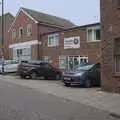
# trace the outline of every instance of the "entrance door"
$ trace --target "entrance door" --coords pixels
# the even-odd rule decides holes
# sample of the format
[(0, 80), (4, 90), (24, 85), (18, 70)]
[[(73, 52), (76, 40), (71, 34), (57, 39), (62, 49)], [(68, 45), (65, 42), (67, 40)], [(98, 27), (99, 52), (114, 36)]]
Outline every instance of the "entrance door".
[(74, 68), (80, 64), (83, 64), (88, 63), (88, 57), (78, 56), (69, 56), (68, 59), (68, 67), (69, 69), (73, 69)]
[(74, 68), (78, 65), (79, 65), (79, 56), (69, 56), (68, 60), (69, 62), (68, 61), (69, 65), (69, 69), (73, 69)]

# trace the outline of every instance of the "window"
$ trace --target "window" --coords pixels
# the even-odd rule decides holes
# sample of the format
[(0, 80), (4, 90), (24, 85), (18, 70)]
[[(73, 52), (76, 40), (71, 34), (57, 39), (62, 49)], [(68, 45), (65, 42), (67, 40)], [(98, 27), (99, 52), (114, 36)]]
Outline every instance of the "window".
[(32, 24), (28, 24), (26, 29), (26, 33), (29, 38), (32, 34)]
[(120, 72), (120, 39), (116, 39), (118, 40), (115, 40), (115, 68), (116, 68), (115, 72)]
[(120, 55), (117, 55), (116, 58), (116, 72), (120, 72)]
[(21, 26), (19, 29), (19, 37), (20, 39), (23, 35), (23, 28)]
[(31, 47), (25, 47), (27, 48), (23, 48), (15, 49), (17, 48), (13, 49), (13, 59), (18, 60), (30, 60), (31, 58)]
[(59, 67), (60, 69), (64, 69), (68, 68), (68, 60), (67, 56), (59, 56)]
[(94, 40), (100, 40), (100, 29), (96, 29), (95, 31), (94, 29)]
[(60, 45), (59, 44), (59, 34), (55, 34), (53, 35), (49, 35), (48, 38), (48, 47), (52, 47)]
[(93, 28), (88, 28), (87, 33), (87, 41), (89, 42), (93, 42), (100, 41), (101, 37), (100, 39), (100, 27), (91, 27)]
[(12, 40), (15, 40), (17, 36), (16, 31), (16, 29), (13, 29), (12, 34)]
[(21, 57), (23, 52), (22, 49), (17, 49), (17, 56), (18, 58)]
[(88, 41), (92, 41), (92, 30), (90, 28), (88, 31)]
[(52, 63), (52, 59), (51, 56), (44, 56), (44, 60), (47, 62)]

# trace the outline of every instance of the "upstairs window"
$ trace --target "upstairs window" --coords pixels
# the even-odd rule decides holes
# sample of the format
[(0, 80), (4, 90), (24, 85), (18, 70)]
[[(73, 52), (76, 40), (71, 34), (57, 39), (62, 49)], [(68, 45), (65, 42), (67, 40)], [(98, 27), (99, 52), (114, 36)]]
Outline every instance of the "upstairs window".
[(13, 29), (12, 34), (12, 40), (15, 40), (17, 36), (16, 29)]
[(95, 29), (94, 32), (94, 40), (100, 40), (100, 29)]
[(92, 41), (92, 29), (89, 29), (88, 32), (88, 41)]
[(28, 24), (26, 29), (26, 33), (28, 37), (32, 36), (32, 24)]
[(23, 28), (21, 26), (19, 29), (19, 37), (20, 39), (23, 35)]
[(54, 35), (49, 35), (48, 38), (48, 47), (52, 47), (60, 45), (59, 44), (59, 34), (52, 34)]
[(100, 39), (100, 27), (90, 27), (92, 28), (88, 28), (87, 31), (87, 41), (89, 42), (93, 42), (100, 41), (101, 37)]

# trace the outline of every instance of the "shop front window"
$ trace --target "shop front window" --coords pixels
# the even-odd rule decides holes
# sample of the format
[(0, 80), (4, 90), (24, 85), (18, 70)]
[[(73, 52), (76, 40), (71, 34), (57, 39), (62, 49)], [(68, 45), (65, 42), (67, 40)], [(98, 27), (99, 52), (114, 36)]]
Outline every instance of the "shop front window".
[(47, 62), (52, 63), (52, 57), (50, 56), (44, 56), (44, 60)]
[(76, 56), (60, 56), (59, 59), (59, 65), (60, 69), (73, 69), (81, 64), (89, 63), (88, 62), (88, 57)]
[(65, 56), (60, 56), (59, 59), (59, 65), (60, 69), (67, 69), (68, 68), (67, 57)]
[(30, 60), (31, 58), (31, 48), (30, 47), (26, 48), (28, 47), (25, 48), (13, 49), (13, 59), (18, 60)]

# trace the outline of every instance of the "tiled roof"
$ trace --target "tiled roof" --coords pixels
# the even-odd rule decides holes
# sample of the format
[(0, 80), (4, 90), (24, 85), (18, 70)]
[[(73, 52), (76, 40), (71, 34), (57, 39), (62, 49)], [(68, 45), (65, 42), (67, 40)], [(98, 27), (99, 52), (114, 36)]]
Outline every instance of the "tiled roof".
[(24, 8), (22, 8), (22, 9), (35, 19), (37, 21), (40, 23), (44, 23), (49, 25), (53, 25), (64, 28), (67, 29), (65, 28), (70, 28), (74, 26), (77, 26), (70, 21), (59, 17), (58, 17), (51, 15), (50, 15), (36, 11), (30, 9)]

